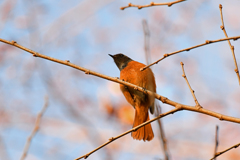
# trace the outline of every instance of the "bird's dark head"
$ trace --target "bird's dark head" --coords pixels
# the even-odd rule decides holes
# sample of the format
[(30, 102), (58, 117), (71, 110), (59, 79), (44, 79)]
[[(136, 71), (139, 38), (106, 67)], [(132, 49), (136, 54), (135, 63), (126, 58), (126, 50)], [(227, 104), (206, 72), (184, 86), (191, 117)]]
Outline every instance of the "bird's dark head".
[(120, 53), (118, 54), (113, 55), (109, 54), (109, 56), (111, 56), (114, 60), (115, 64), (116, 64), (120, 71), (125, 68), (130, 61), (132, 61), (132, 59), (123, 54)]

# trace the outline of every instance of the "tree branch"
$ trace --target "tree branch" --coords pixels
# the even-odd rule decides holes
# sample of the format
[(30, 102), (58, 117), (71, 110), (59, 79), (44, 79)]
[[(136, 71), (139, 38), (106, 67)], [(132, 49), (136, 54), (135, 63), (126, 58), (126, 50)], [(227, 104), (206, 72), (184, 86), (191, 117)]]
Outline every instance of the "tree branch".
[(128, 6), (121, 7), (120, 9), (123, 10), (130, 7), (137, 7), (138, 9), (142, 9), (143, 8), (155, 6), (166, 5), (169, 7), (170, 7), (174, 4), (179, 3), (187, 0), (177, 0), (172, 2), (159, 3), (151, 2), (150, 4), (146, 5), (135, 5), (131, 3), (128, 4)]
[(39, 113), (36, 120), (34, 128), (31, 133), (27, 140), (26, 144), (25, 145), (23, 153), (21, 157), (21, 160), (24, 160), (26, 158), (27, 154), (28, 151), (33, 137), (34, 137), (39, 129), (39, 125), (40, 125), (41, 118), (48, 106), (48, 97), (45, 97), (45, 101), (44, 105), (42, 109)]
[(239, 147), (240, 143), (237, 144), (223, 151), (216, 153), (214, 157), (209, 160), (215, 160), (213, 159), (228, 151), (234, 148), (235, 148)]
[[(169, 157), (169, 153), (168, 148), (167, 141), (163, 127), (161, 119), (158, 119), (157, 121), (159, 126), (160, 134), (160, 136), (164, 152), (164, 160), (168, 160), (170, 159)], [(160, 106), (158, 107), (157, 105), (156, 109), (157, 115), (160, 115), (161, 113)]]
[(164, 54), (164, 56), (160, 59), (154, 62), (149, 65), (145, 66), (146, 67), (141, 68), (141, 72), (142, 71), (151, 66), (158, 63), (159, 62), (164, 59), (175, 54), (185, 51), (190, 51), (192, 49), (197, 48), (208, 44), (224, 41), (229, 40), (231, 39), (236, 40), (240, 38), (240, 36), (234, 36), (236, 37), (222, 38), (224, 39), (212, 40), (206, 40), (205, 43), (204, 43), (191, 47), (180, 50), (166, 54)]
[[(36, 52), (22, 46), (18, 44), (14, 41), (11, 42), (3, 39), (0, 39), (0, 41), (19, 48), (26, 51), (30, 53), (35, 57), (39, 57), (45, 59), (58, 63), (77, 69), (85, 72), (85, 74), (92, 75), (108, 80), (124, 85), (130, 87), (134, 88), (136, 90), (143, 92), (143, 93), (152, 95), (157, 99), (161, 101), (174, 107), (177, 105), (181, 105), (182, 107), (182, 109), (196, 112), (208, 115), (214, 117), (218, 118), (219, 120), (223, 120), (232, 122), (236, 123), (240, 123), (240, 118), (237, 118), (224, 115), (202, 108), (198, 109), (196, 107), (192, 106), (184, 105), (171, 100), (166, 97), (162, 96), (158, 94), (145, 89), (146, 88), (143, 88), (125, 81), (121, 80), (117, 77), (112, 77), (104, 75), (76, 65), (72, 63), (68, 60), (63, 61), (63, 60), (56, 59), (42, 54)], [(233, 39), (233, 37), (230, 38)]]
[[(234, 58), (235, 67), (235, 71), (237, 75), (239, 83), (240, 86), (240, 79), (238, 67), (234, 51), (234, 46), (232, 46), (230, 41), (228, 40), (227, 40), (229, 45), (232, 52), (233, 60)], [(222, 25), (220, 27), (223, 31), (227, 39), (228, 37), (224, 24), (222, 10), (222, 6), (220, 3), (219, 7), (221, 16)]]
[[(17, 47), (30, 53), (35, 57), (39, 57), (45, 59), (58, 63), (77, 69), (85, 72), (85, 74), (92, 75), (121, 84), (126, 86), (134, 88), (136, 90), (143, 92), (143, 93), (152, 95), (157, 99), (165, 103), (175, 107), (177, 105), (181, 105), (185, 111), (186, 110), (197, 112), (215, 117), (221, 120), (229, 121), (231, 122), (240, 123), (240, 118), (237, 118), (224, 115), (202, 108), (198, 109), (196, 107), (192, 106), (184, 105), (171, 100), (166, 97), (162, 96), (158, 94), (145, 89), (146, 88), (143, 88), (125, 81), (121, 80), (117, 77), (112, 77), (104, 75), (76, 65), (72, 63), (68, 60), (63, 61), (63, 60), (56, 59), (36, 52), (22, 46), (18, 44), (14, 41), (11, 42), (6, 40), (0, 39), (0, 41)], [(231, 37), (232, 39), (234, 38), (232, 37)]]
[[(143, 27), (144, 37), (144, 46), (145, 54), (146, 64), (149, 65), (147, 64), (151, 63), (150, 44), (150, 33), (148, 25), (146, 20), (144, 18), (142, 22)], [(164, 153), (164, 158), (165, 160), (169, 160), (169, 155), (168, 151), (167, 142), (163, 127), (161, 120), (162, 119), (158, 119), (157, 122), (158, 122), (160, 137), (160, 141), (162, 145)], [(159, 104), (160, 103), (155, 104), (155, 111), (154, 115), (157, 116), (161, 114), (161, 108)]]
[(149, 48), (150, 40), (150, 33), (148, 25), (146, 20), (144, 18), (142, 21), (143, 28), (144, 38), (144, 47), (145, 55), (146, 63), (147, 65), (151, 63), (150, 46)]
[(188, 85), (193, 97), (196, 104), (197, 109), (198, 108), (202, 108), (198, 101), (197, 101), (196, 97), (194, 93), (194, 89), (193, 91), (189, 83), (185, 73), (184, 69), (183, 65), (184, 67), (184, 63), (183, 62), (179, 63), (181, 64), (183, 73), (182, 77), (185, 79)]
[(115, 137), (110, 138), (109, 141), (100, 146), (92, 151), (80, 157), (75, 159), (76, 160), (82, 159), (83, 158), (85, 159), (89, 157), (90, 155), (98, 150), (103, 147), (117, 139), (127, 134), (133, 132), (131, 131), (136, 131), (137, 129), (142, 127), (143, 126), (148, 124), (154, 121), (159, 119), (160, 118), (164, 117), (170, 114), (172, 114), (176, 112), (181, 110), (182, 109), (180, 105), (179, 107), (177, 106), (176, 108), (172, 110), (165, 113), (161, 114), (158, 116), (152, 119), (147, 121), (144, 123), (142, 123), (142, 124), (127, 131)]
[[(217, 154), (217, 148), (219, 144), (218, 137), (218, 130), (219, 128), (217, 124), (216, 128), (215, 139), (215, 143), (214, 156)], [(216, 158), (213, 159), (216, 160)]]

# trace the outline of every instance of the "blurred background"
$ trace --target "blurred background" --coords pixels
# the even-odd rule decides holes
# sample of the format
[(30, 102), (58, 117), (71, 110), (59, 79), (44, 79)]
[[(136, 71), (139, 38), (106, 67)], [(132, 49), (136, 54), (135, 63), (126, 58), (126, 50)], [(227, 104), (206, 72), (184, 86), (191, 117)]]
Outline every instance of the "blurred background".
[[(170, 7), (164, 6), (149, 7), (139, 10), (135, 8), (119, 9), (129, 3), (145, 5), (151, 2), (146, 0), (117, 1), (111, 0), (41, 0), (37, 1), (23, 0), (0, 0), (0, 38), (16, 42), (39, 53), (63, 60), (68, 60), (77, 65), (113, 77), (119, 77), (119, 71), (109, 54), (123, 53), (135, 60), (147, 64), (144, 47), (143, 19), (147, 22), (150, 32), (149, 43), (150, 53), (149, 58), (152, 62), (158, 60), (165, 54), (203, 43), (207, 40), (225, 38), (224, 32), (220, 29), (221, 23), (219, 4), (223, 4), (223, 15), (226, 29), (229, 37), (240, 35), (240, 1), (236, 0), (229, 1), (219, 0), (195, 0), (179, 3)], [(39, 58), (35, 58), (31, 54), (9, 45), (0, 42), (0, 160), (11, 160), (20, 159), (27, 139), (34, 127), (37, 115), (41, 110), (45, 102), (45, 96), (49, 97), (49, 104), (41, 120), (40, 129), (32, 140), (26, 160), (52, 160), (71, 160), (87, 153), (104, 143), (109, 139), (131, 129), (135, 110), (126, 101), (119, 88), (119, 84), (86, 74), (75, 69)], [(229, 44), (225, 41), (208, 45), (172, 56), (151, 67), (155, 75), (158, 93), (182, 104), (195, 105), (190, 91), (185, 81), (182, 77), (181, 60), (184, 64), (185, 72), (199, 102), (204, 108), (227, 115), (240, 118), (240, 88), (236, 74), (232, 55)], [(219, 143), (218, 152), (240, 142), (240, 124), (219, 121), (218, 119), (202, 114), (186, 111), (181, 111), (163, 118), (162, 121), (167, 140), (171, 160), (198, 160), (209, 159), (213, 156), (215, 143), (215, 127), (219, 124)], [(94, 153), (87, 159), (92, 160), (155, 160), (164, 159), (157, 122), (152, 122), (155, 137), (151, 142), (134, 141), (129, 134)], [(240, 147), (229, 151), (217, 159), (240, 159)], [(240, 64), (240, 40), (232, 41), (239, 66)], [(160, 103), (163, 113), (172, 109), (174, 107)], [(168, 2), (169, 0), (160, 0), (154, 2)]]

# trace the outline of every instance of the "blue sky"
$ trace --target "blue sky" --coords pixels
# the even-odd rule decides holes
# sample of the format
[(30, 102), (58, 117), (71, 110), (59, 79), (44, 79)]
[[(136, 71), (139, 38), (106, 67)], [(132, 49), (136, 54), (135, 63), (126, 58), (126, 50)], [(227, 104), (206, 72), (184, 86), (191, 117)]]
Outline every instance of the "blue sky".
[[(119, 71), (108, 54), (123, 53), (135, 60), (144, 63), (146, 62), (144, 52), (144, 37), (141, 20), (145, 19), (148, 23), (150, 32), (150, 48), (152, 61), (159, 59), (164, 54), (203, 43), (207, 40), (226, 38), (220, 28), (221, 22), (219, 8), (219, 2), (223, 5), (224, 22), (229, 36), (240, 36), (239, 1), (220, 1), (193, 0), (176, 4), (171, 7), (163, 6), (146, 8), (139, 10), (135, 8), (128, 8), (123, 11), (119, 9), (130, 1), (118, 1), (108, 0), (102, 1), (86, 0), (78, 1), (74, 0), (50, 1), (45, 0), (39, 1), (10, 1), (2, 0), (0, 4), (1, 9), (0, 38), (8, 40), (14, 40), (25, 47), (46, 55), (63, 60), (69, 60), (73, 63), (100, 73), (115, 77), (119, 76)], [(27, 159), (57, 159), (62, 160), (73, 159), (87, 153), (106, 141), (111, 137), (119, 134), (131, 128), (130, 124), (121, 123), (121, 117), (109, 115), (105, 110), (105, 103), (109, 103), (115, 109), (117, 114), (121, 105), (128, 104), (117, 88), (111, 89), (111, 82), (98, 78), (59, 64), (38, 58), (34, 58), (31, 54), (16, 48), (0, 43), (0, 94), (2, 121), (0, 127), (0, 140), (7, 159), (17, 159), (21, 156), (25, 142), (34, 125), (36, 116), (44, 104), (44, 96), (49, 95), (49, 106), (42, 119), (40, 130), (32, 141)], [(239, 117), (239, 100), (240, 92), (230, 48), (226, 42), (211, 44), (169, 57), (152, 67), (156, 80), (158, 93), (180, 103), (194, 105), (194, 101), (185, 81), (182, 77), (181, 60), (185, 65), (185, 71), (199, 101), (205, 108), (227, 115)], [(199, 159), (212, 158), (215, 124), (220, 125), (221, 149), (240, 141), (238, 137), (234, 139), (230, 137), (240, 132), (237, 125), (221, 122), (214, 118), (186, 111), (182, 111), (163, 119), (165, 129), (170, 148), (170, 152), (173, 159), (196, 159), (196, 154)], [(151, 159), (164, 157), (157, 135), (153, 141), (147, 143), (135, 141), (128, 135), (109, 146), (91, 155), (88, 159)], [(238, 63), (240, 63), (239, 48), (240, 40), (232, 42)], [(171, 106), (160, 103), (163, 111), (171, 110)], [(144, 0), (139, 1), (135, 0), (132, 4), (147, 4), (151, 2)], [(153, 124), (155, 135), (159, 134), (157, 125)], [(181, 144), (188, 150), (192, 149), (190, 153), (183, 151)], [(200, 151), (193, 150), (200, 147), (204, 148)], [(224, 158), (229, 158), (230, 153)]]

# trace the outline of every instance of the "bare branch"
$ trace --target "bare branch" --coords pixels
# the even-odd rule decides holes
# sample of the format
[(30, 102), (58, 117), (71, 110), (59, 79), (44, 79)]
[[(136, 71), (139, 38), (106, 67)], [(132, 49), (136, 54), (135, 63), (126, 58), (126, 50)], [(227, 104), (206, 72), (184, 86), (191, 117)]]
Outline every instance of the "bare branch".
[[(217, 124), (216, 128), (215, 139), (215, 143), (214, 156), (217, 154), (217, 148), (219, 144), (218, 137), (218, 130), (219, 128)], [(216, 158), (213, 159), (216, 160)]]
[(216, 153), (214, 157), (209, 160), (215, 160), (213, 159), (228, 151), (234, 148), (235, 148), (239, 147), (240, 143), (237, 144), (223, 151)]
[[(238, 78), (239, 84), (240, 86), (240, 79), (238, 67), (234, 51), (234, 46), (232, 46), (230, 41), (228, 39), (228, 43), (232, 52), (232, 55), (234, 60), (235, 66), (235, 70), (234, 70), (236, 73)], [(222, 6), (220, 3), (219, 7), (221, 16), (222, 25), (220, 27), (223, 31), (227, 39), (228, 37), (224, 24), (222, 10)]]
[[(145, 56), (147, 66), (149, 63), (150, 65), (151, 60), (150, 47), (150, 33), (148, 25), (146, 20), (145, 19), (142, 21), (144, 36), (144, 44)], [(167, 142), (164, 131), (163, 126), (160, 118), (159, 120), (158, 118), (157, 122), (158, 122), (160, 137), (159, 137), (162, 144), (163, 149), (164, 153), (165, 160), (169, 160), (169, 156), (168, 151)], [(155, 113), (153, 114), (157, 116), (161, 114), (161, 109), (159, 104), (155, 104), (156, 106)]]
[[(237, 118), (228, 116), (218, 113), (202, 108), (198, 109), (196, 107), (192, 106), (184, 105), (171, 100), (166, 97), (163, 96), (145, 89), (136, 85), (130, 83), (119, 79), (118, 77), (112, 77), (104, 75), (76, 65), (72, 63), (68, 60), (65, 61), (57, 59), (44, 55), (41, 54), (31, 50), (18, 44), (14, 41), (11, 42), (3, 39), (0, 39), (0, 41), (10, 45), (12, 45), (26, 51), (30, 53), (35, 57), (39, 57), (45, 59), (58, 63), (77, 69), (85, 72), (85, 73), (90, 75), (90, 74), (101, 78), (112, 81), (123, 85), (134, 88), (134, 89), (144, 93), (153, 95), (155, 98), (165, 103), (175, 107), (178, 105), (181, 105), (183, 110), (187, 110), (196, 112), (208, 115), (214, 117), (218, 118), (219, 120), (223, 120), (236, 123), (240, 123), (240, 118)], [(232, 39), (233, 39), (233, 37), (229, 38)], [(236, 38), (240, 38), (240, 35), (239, 37)]]
[(172, 114), (176, 112), (181, 110), (183, 108), (179, 107), (176, 107), (176, 108), (172, 110), (165, 113), (161, 114), (158, 116), (150, 120), (149, 120), (144, 123), (142, 123), (142, 124), (127, 131), (115, 137), (110, 138), (109, 141), (100, 146), (92, 151), (80, 157), (75, 159), (76, 160), (82, 159), (82, 158), (86, 159), (87, 158), (93, 153), (105, 146), (117, 139), (127, 134), (133, 132), (131, 131), (136, 131), (137, 129), (142, 127), (143, 126), (148, 124), (158, 119), (166, 116), (170, 114)]
[(149, 45), (150, 41), (149, 43), (150, 39), (150, 33), (148, 25), (146, 20), (145, 19), (142, 21), (144, 36), (144, 46), (145, 54), (146, 64), (150, 64), (151, 60), (150, 49)]
[(179, 63), (181, 64), (183, 73), (182, 77), (185, 79), (188, 85), (193, 97), (196, 104), (197, 109), (198, 108), (202, 108), (198, 101), (197, 100), (197, 99), (194, 93), (194, 89), (193, 91), (189, 83), (185, 73), (184, 69), (183, 65), (184, 67), (184, 63), (183, 62)]
[(126, 8), (133, 7), (138, 7), (136, 8), (140, 9), (148, 7), (156, 6), (167, 5), (169, 7), (170, 7), (174, 4), (179, 3), (187, 0), (178, 0), (171, 2), (159, 3), (151, 2), (150, 4), (146, 5), (135, 5), (131, 3), (128, 4), (128, 6), (121, 7), (120, 9), (123, 10)]
[(145, 66), (146, 67), (141, 68), (141, 72), (142, 71), (151, 66), (158, 63), (159, 62), (164, 59), (175, 54), (185, 51), (190, 51), (192, 49), (197, 48), (208, 44), (224, 41), (229, 40), (231, 39), (236, 40), (240, 38), (240, 36), (234, 36), (236, 37), (222, 38), (224, 39), (212, 40), (206, 40), (205, 43), (204, 43), (191, 47), (180, 50), (166, 54), (164, 54), (162, 58), (154, 62), (149, 65)]
[(21, 157), (21, 160), (24, 160), (26, 158), (27, 154), (28, 151), (33, 137), (34, 137), (39, 129), (39, 125), (40, 125), (41, 118), (48, 106), (48, 97), (45, 97), (45, 101), (44, 105), (42, 109), (39, 113), (36, 120), (34, 128), (31, 133), (27, 140), (27, 141), (24, 148), (23, 153)]
[[(164, 160), (169, 160), (169, 155), (167, 141), (163, 127), (161, 119), (157, 119), (159, 120), (157, 121), (159, 126), (160, 134), (160, 136), (164, 152)], [(155, 114), (160, 115), (161, 113), (160, 106), (157, 106), (156, 109), (156, 110), (157, 113)]]

